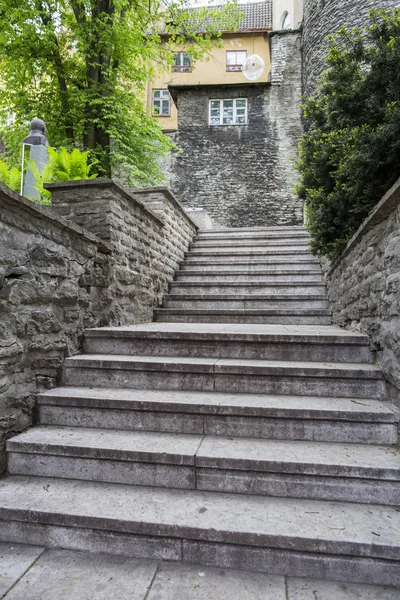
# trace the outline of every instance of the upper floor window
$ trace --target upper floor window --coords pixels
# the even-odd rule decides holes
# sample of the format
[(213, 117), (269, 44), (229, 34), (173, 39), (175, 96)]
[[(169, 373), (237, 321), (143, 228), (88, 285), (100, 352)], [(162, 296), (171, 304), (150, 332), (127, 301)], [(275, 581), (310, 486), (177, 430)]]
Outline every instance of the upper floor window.
[(226, 71), (241, 71), (242, 66), (246, 58), (247, 52), (245, 51), (227, 51), (226, 56)]
[(172, 68), (173, 72), (191, 72), (191, 57), (185, 52), (180, 52), (174, 55), (174, 62)]
[(152, 114), (155, 116), (170, 116), (170, 95), (168, 90), (162, 89), (155, 89), (152, 93)]
[(289, 13), (286, 11), (285, 11), (282, 16), (281, 21), (281, 28), (282, 30), (291, 28), (291, 21)]
[(233, 125), (243, 125), (247, 124), (247, 99), (243, 98), (238, 98), (236, 99), (222, 99), (210, 100), (209, 109), (209, 124), (215, 126), (222, 125), (226, 126)]

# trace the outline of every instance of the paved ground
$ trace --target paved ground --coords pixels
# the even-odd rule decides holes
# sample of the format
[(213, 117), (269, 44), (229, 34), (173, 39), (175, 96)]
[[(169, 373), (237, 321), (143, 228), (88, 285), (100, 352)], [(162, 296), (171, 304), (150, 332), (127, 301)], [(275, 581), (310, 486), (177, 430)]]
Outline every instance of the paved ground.
[(400, 600), (400, 589), (329, 582), (277, 576), (270, 576), (257, 573), (191, 566), (171, 563), (160, 563), (117, 556), (88, 554), (80, 552), (46, 549), (39, 547), (14, 544), (0, 544), (0, 599), (11, 600)]

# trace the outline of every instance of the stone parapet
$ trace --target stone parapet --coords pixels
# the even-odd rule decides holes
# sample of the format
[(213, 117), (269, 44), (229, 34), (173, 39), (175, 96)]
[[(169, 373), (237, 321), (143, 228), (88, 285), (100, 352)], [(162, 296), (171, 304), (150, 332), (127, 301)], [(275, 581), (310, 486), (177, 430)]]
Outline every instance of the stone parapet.
[(148, 321), (152, 320), (153, 310), (161, 301), (197, 229), (194, 223), (186, 214), (178, 201), (168, 189), (160, 187), (135, 190), (131, 191), (108, 178), (94, 180), (60, 183), (46, 186), (52, 193), (53, 208), (68, 219), (89, 230), (108, 242), (113, 249), (111, 269), (114, 291), (115, 308), (111, 325), (121, 325)]
[(400, 178), (370, 214), (349, 242), (339, 258), (332, 264), (327, 264), (327, 277), (330, 305), (333, 315), (333, 319), (336, 324), (368, 333), (371, 338), (376, 361), (381, 364), (385, 377), (390, 384), (393, 400), (400, 404)]

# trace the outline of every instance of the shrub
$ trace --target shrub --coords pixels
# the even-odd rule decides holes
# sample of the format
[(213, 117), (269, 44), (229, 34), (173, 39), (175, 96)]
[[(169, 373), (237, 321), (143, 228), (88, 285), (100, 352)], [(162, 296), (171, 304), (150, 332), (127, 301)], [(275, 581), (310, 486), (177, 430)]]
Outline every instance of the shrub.
[(370, 23), (365, 29), (348, 30), (344, 28), (329, 39), (330, 45), (327, 61), (328, 69), (321, 77), (315, 97), (305, 98), (302, 108), (306, 123), (306, 132), (300, 142), (297, 166), (302, 177), (297, 191), (305, 202), (313, 252), (333, 257), (340, 252), (352, 235), (383, 195), (400, 175), (400, 8), (393, 10), (372, 10), (369, 15)]
[(21, 172), (18, 168), (14, 167), (10, 168), (3, 160), (0, 160), (0, 181), (13, 190), (19, 192), (21, 183)]

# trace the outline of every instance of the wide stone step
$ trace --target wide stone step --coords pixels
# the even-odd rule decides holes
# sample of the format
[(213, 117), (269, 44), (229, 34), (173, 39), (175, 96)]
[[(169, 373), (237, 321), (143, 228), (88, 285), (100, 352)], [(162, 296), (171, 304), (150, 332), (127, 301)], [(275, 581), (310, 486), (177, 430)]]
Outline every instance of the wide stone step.
[(148, 558), (165, 558), (187, 562), (248, 569), (253, 571), (317, 577), (323, 574), (327, 578), (367, 583), (400, 585), (400, 544), (398, 537), (400, 513), (389, 506), (269, 497), (147, 487), (39, 477), (9, 476), (3, 480), (0, 490), (0, 537), (1, 541), (80, 549), (96, 548), (98, 552), (104, 551)]
[(262, 310), (258, 309), (254, 310), (228, 310), (224, 309), (205, 310), (177, 309), (157, 309), (155, 312), (155, 321), (162, 323), (192, 323), (259, 324), (263, 325), (270, 324), (299, 325), (330, 325), (332, 320), (330, 314), (325, 310), (310, 311), (308, 308), (303, 315), (300, 311), (270, 310)]
[(222, 242), (213, 244), (203, 244), (194, 242), (190, 245), (189, 252), (194, 255), (195, 255), (199, 252), (206, 254), (214, 254), (219, 255), (222, 253), (227, 252), (231, 255), (235, 255), (240, 252), (254, 254), (264, 253), (277, 255), (282, 254), (296, 254), (300, 252), (312, 254), (308, 248), (308, 243), (302, 243), (298, 242), (294, 244), (289, 244), (285, 243), (279, 244), (278, 242), (272, 243), (263, 243), (259, 242), (255, 243), (239, 243), (235, 244), (231, 242), (227, 244)]
[(320, 268), (320, 261), (310, 254), (305, 256), (289, 255), (291, 256), (254, 256), (250, 255), (246, 256), (214, 256), (211, 262), (209, 255), (196, 256), (192, 256), (189, 252), (181, 266), (186, 266), (197, 265), (211, 267), (228, 266), (229, 269), (232, 266), (241, 266), (245, 268), (259, 267), (284, 269), (301, 268)]
[(376, 446), (332, 444), (327, 443), (240, 439), (195, 435), (178, 435), (166, 433), (150, 433), (82, 428), (36, 427), (9, 440), (7, 444), (8, 458), (8, 472), (13, 475), (32, 475), (44, 477), (57, 477), (127, 484), (252, 494), (257, 495), (277, 495), (276, 488), (285, 486), (285, 497), (304, 497), (327, 500), (353, 501), (394, 505), (400, 504), (400, 455), (393, 446)]
[(186, 282), (201, 281), (216, 282), (218, 283), (222, 281), (229, 282), (245, 282), (249, 283), (256, 282), (284, 284), (296, 282), (297, 283), (301, 282), (312, 283), (323, 283), (322, 273), (320, 271), (315, 273), (306, 272), (302, 273), (288, 273), (261, 271), (256, 272), (248, 271), (220, 271), (216, 272), (211, 270), (195, 271), (183, 270), (176, 273), (176, 280)]
[(228, 228), (224, 227), (218, 228), (213, 228), (212, 230), (204, 229), (199, 230), (198, 235), (200, 237), (204, 236), (225, 235), (254, 235), (261, 234), (270, 235), (279, 234), (283, 235), (290, 234), (308, 234), (307, 230), (305, 226), (299, 225), (301, 226), (281, 226), (259, 227), (240, 227)]
[(219, 233), (221, 232), (202, 232), (200, 231), (196, 237), (196, 241), (227, 241), (229, 240), (234, 241), (238, 239), (243, 240), (279, 240), (277, 241), (286, 240), (310, 240), (310, 235), (304, 231), (281, 232), (283, 231), (263, 231), (233, 232)]
[(396, 444), (398, 440), (397, 430), (398, 416), (390, 405), (378, 400), (345, 398), (330, 398), (306, 396), (275, 396), (247, 394), (234, 394), (153, 390), (117, 389), (90, 387), (62, 387), (44, 392), (38, 396), (38, 417), (40, 424), (77, 427), (81, 426), (134, 431), (154, 431), (191, 434), (205, 434), (217, 436), (245, 437), (292, 440), (379, 444)]
[(198, 309), (211, 309), (222, 310), (237, 309), (241, 310), (246, 309), (255, 309), (272, 310), (281, 309), (293, 311), (305, 311), (309, 309), (328, 309), (328, 304), (327, 299), (322, 296), (304, 295), (299, 296), (293, 295), (288, 296), (270, 295), (255, 295), (217, 294), (213, 296), (205, 295), (180, 295), (168, 294), (164, 296), (163, 308)]
[(230, 263), (226, 262), (220, 262), (213, 264), (207, 262), (195, 260), (191, 261), (187, 260), (180, 265), (181, 272), (191, 271), (192, 272), (203, 272), (206, 268), (208, 272), (220, 272), (228, 271), (232, 273), (236, 272), (257, 273), (262, 272), (266, 274), (281, 275), (287, 275), (306, 274), (315, 275), (323, 273), (318, 263), (299, 262), (294, 262), (291, 264), (279, 262), (275, 263), (270, 263), (263, 261), (258, 262), (238, 261)]
[(299, 260), (312, 258), (312, 255), (310, 251), (305, 249), (285, 248), (279, 248), (274, 250), (273, 248), (262, 248), (258, 250), (254, 248), (249, 249), (245, 248), (239, 249), (233, 247), (230, 249), (212, 249), (192, 250), (186, 253), (184, 257), (189, 258), (198, 259), (206, 256), (210, 262), (213, 262), (219, 258), (227, 258), (227, 257), (244, 259), (267, 258), (272, 258), (275, 260), (282, 260), (286, 258), (291, 261), (297, 258)]
[(236, 239), (220, 240), (199, 240), (197, 239), (190, 244), (189, 249), (198, 250), (204, 249), (207, 250), (212, 248), (217, 249), (223, 248), (230, 249), (241, 248), (252, 249), (275, 248), (279, 250), (282, 249), (309, 249), (309, 238), (299, 238), (295, 239), (291, 238), (281, 239), (244, 239), (240, 237)]
[(331, 326), (265, 326), (232, 325), (218, 324), (206, 326), (187, 324), (145, 324), (126, 327), (109, 327), (89, 329), (85, 333), (85, 352), (93, 354), (142, 355), (149, 356), (258, 359), (263, 360), (348, 362), (359, 363), (372, 362), (368, 336)]
[(329, 363), (232, 359), (113, 355), (102, 355), (88, 354), (65, 359), (64, 369), (64, 385), (115, 387), (143, 389), (149, 388), (158, 389), (251, 393), (313, 395), (360, 398), (385, 398), (387, 391), (380, 368), (370, 364), (356, 363)]
[(277, 295), (255, 295), (217, 294), (212, 297), (208, 295), (182, 294), (178, 295), (170, 294), (164, 295), (164, 308), (171, 308), (194, 309), (215, 309), (219, 310), (240, 309), (286, 309), (303, 311), (307, 309), (328, 309), (328, 303), (326, 297), (319, 295), (315, 296), (311, 295), (285, 295), (281, 296)]
[(262, 282), (226, 282), (222, 281), (216, 282), (202, 281), (198, 281), (184, 282), (182, 281), (170, 283), (170, 292), (173, 294), (195, 294), (214, 295), (227, 294), (250, 295), (262, 294), (263, 295), (298, 295), (302, 294), (315, 296), (317, 294), (325, 296), (326, 290), (324, 283), (308, 282), (279, 283), (275, 282), (268, 283)]
[(74, 387), (70, 386), (49, 390), (38, 395), (38, 417), (41, 424), (78, 427), (83, 426), (98, 427), (102, 429), (126, 429), (130, 431), (161, 431), (173, 433), (193, 433), (239, 437), (380, 444), (397, 444), (397, 425), (399, 418), (392, 406), (379, 400), (344, 398), (326, 398), (318, 396), (274, 396), (250, 394), (229, 394), (209, 392), (191, 392), (88, 387)]

